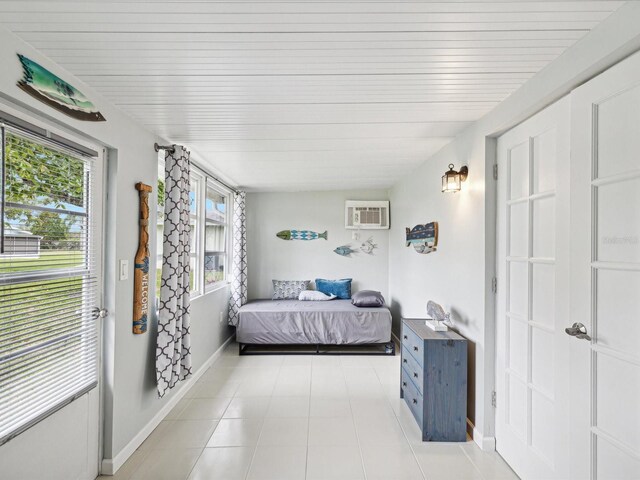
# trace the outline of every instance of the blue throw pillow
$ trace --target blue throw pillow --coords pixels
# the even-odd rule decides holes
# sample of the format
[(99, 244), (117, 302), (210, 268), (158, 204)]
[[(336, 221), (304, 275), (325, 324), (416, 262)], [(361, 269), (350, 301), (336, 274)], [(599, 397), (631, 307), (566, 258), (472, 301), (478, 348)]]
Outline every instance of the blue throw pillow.
[(317, 290), (327, 295), (335, 295), (339, 299), (351, 299), (351, 286), (352, 278), (348, 279), (333, 280), (319, 279), (315, 279), (316, 290)]

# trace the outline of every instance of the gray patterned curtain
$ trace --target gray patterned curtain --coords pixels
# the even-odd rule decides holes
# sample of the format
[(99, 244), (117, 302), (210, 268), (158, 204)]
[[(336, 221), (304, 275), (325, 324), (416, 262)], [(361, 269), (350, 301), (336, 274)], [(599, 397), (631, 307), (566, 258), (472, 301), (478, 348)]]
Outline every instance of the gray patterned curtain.
[(233, 326), (237, 326), (239, 320), (238, 309), (247, 302), (247, 266), (246, 235), (245, 192), (240, 191), (234, 195), (233, 221), (233, 237), (232, 254), (233, 256), (231, 274), (231, 291), (229, 309), (229, 324)]
[(190, 211), (190, 154), (184, 147), (176, 145), (174, 153), (167, 152), (165, 158), (165, 213), (163, 237), (163, 257), (156, 357), (156, 370), (158, 394), (160, 398), (178, 382), (191, 376), (192, 370), (190, 342), (190, 320), (189, 316), (190, 296), (189, 286), (190, 280), (190, 225), (189, 221)]

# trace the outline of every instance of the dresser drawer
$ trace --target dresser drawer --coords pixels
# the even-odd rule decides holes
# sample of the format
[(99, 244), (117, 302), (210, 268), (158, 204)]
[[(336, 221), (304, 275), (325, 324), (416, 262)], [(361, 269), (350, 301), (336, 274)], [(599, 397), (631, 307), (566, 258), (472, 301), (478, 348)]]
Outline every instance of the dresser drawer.
[(416, 386), (421, 394), (423, 392), (423, 368), (419, 365), (417, 361), (409, 352), (404, 345), (402, 348), (402, 366), (406, 371), (410, 378)]
[(402, 369), (402, 382), (404, 399), (408, 406), (422, 431), (423, 413), (423, 398), (410, 378), (408, 372), (404, 369)]
[(409, 328), (403, 324), (402, 337), (402, 346), (408, 350), (418, 363), (421, 367), (423, 364), (424, 344), (424, 340), (421, 338)]

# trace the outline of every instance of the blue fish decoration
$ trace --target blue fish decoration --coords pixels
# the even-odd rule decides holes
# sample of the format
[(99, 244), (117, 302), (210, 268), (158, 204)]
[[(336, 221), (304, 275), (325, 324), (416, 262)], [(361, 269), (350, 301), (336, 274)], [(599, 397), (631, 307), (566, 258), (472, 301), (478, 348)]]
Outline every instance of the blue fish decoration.
[(406, 228), (406, 247), (413, 245), (416, 252), (423, 254), (427, 254), (437, 250), (438, 238), (438, 222), (432, 222), (430, 223), (417, 225), (413, 227), (413, 229)]
[(356, 251), (350, 248), (350, 245), (345, 245), (343, 246), (338, 247), (333, 251), (337, 254), (343, 256), (349, 256), (353, 253), (356, 253)]
[(313, 240), (321, 238), (327, 240), (328, 232), (318, 233), (313, 231), (305, 230), (298, 230), (293, 229), (289, 230), (283, 230), (277, 233), (276, 236), (281, 239), (286, 240)]

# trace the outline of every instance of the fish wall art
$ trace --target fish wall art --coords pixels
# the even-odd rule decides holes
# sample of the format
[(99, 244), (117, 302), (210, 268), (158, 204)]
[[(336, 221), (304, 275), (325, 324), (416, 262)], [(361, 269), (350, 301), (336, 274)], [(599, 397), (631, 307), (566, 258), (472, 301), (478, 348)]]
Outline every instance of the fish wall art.
[(406, 230), (406, 247), (413, 246), (416, 251), (421, 254), (427, 254), (437, 250), (438, 240), (438, 222), (432, 222), (425, 224), (420, 224), (415, 226), (411, 229), (407, 227)]
[(378, 245), (373, 242), (373, 238), (371, 237), (361, 244), (360, 249), (363, 252), (367, 254), (372, 255), (374, 249), (378, 248)]
[(57, 110), (78, 120), (89, 121), (107, 121), (97, 109), (94, 104), (90, 101), (77, 89), (37, 63), (22, 55), (17, 54), (23, 68), (23, 78), (16, 83), (19, 87), (33, 97)]
[(357, 253), (356, 250), (353, 250), (350, 245), (342, 245), (344, 246), (340, 246), (333, 250), (336, 254), (343, 256), (349, 256), (354, 253)]
[(321, 238), (327, 240), (328, 232), (318, 233), (313, 231), (307, 230), (299, 230), (292, 229), (288, 230), (282, 230), (275, 235), (282, 240), (315, 240)]

